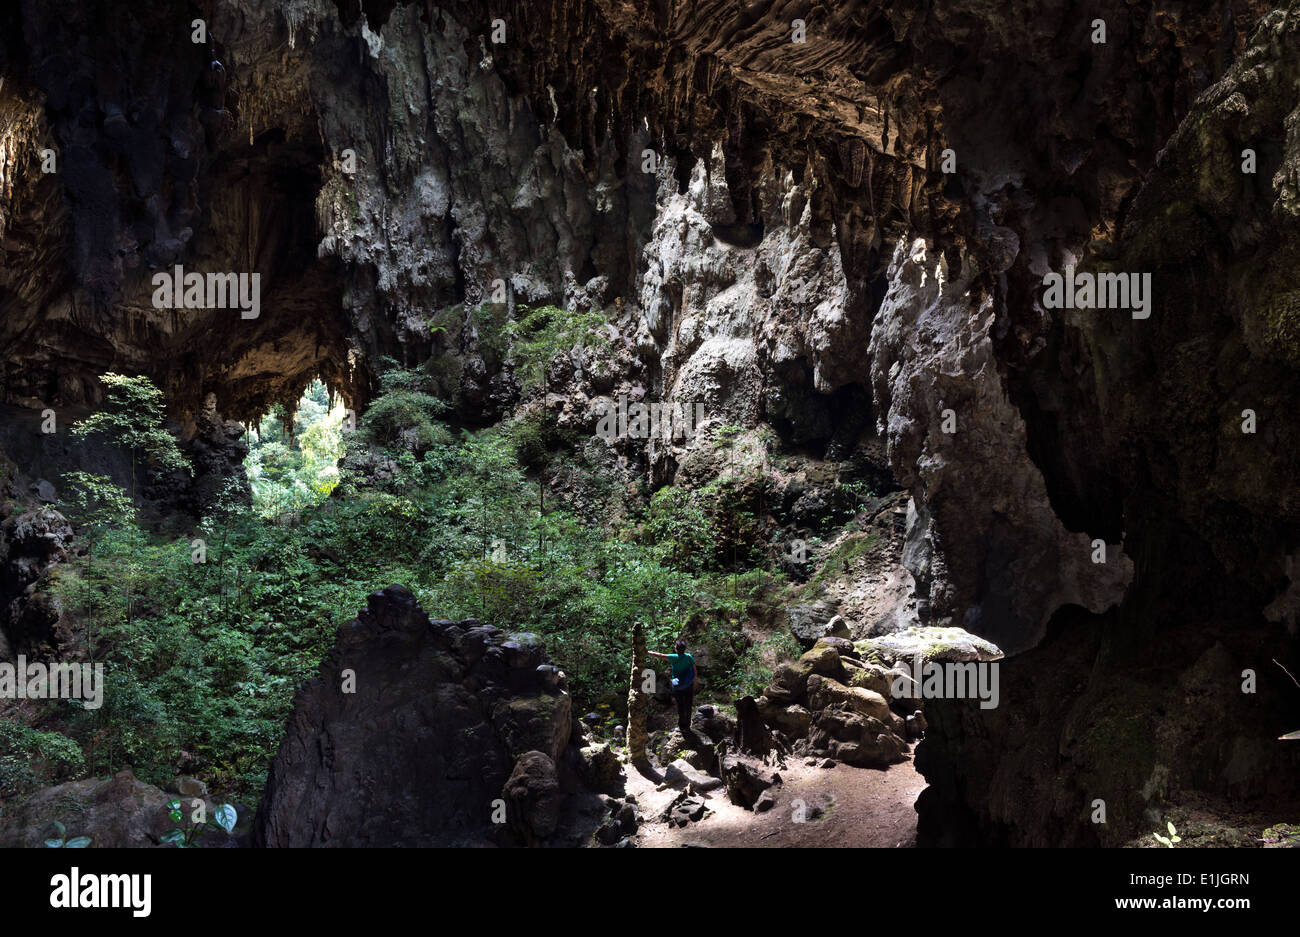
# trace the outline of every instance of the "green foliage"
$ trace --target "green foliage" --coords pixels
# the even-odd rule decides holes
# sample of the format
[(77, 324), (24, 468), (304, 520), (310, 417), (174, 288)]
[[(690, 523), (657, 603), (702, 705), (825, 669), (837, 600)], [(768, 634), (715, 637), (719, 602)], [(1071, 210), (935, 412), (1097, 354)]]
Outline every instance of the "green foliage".
[(471, 311), (468, 317), (471, 326), (477, 338), (478, 350), (489, 364), (494, 366), (499, 364), (504, 360), (508, 346), (508, 336), (506, 332), (509, 312), (509, 307), (503, 303), (484, 303)]
[(667, 559), (677, 567), (697, 572), (707, 570), (742, 569), (763, 561), (757, 504), (762, 482), (752, 479), (726, 478), (697, 489), (662, 488), (653, 496), (644, 530), (649, 539), (667, 549)]
[(174, 845), (178, 848), (192, 848), (197, 846), (200, 839), (213, 829), (220, 829), (229, 834), (233, 829), (237, 819), (236, 810), (228, 804), (219, 804), (211, 817), (200, 823), (195, 823), (191, 814), (189, 824), (185, 823), (180, 800), (174, 799), (167, 802), (168, 815), (172, 822), (179, 825), (161, 834), (160, 841), (165, 844)]
[(551, 305), (525, 309), (519, 318), (506, 324), (504, 330), (511, 342), (510, 355), (515, 374), (525, 388), (545, 385), (547, 369), (555, 358), (581, 346), (609, 347), (609, 340), (604, 330), (606, 319), (597, 312), (570, 312)]
[(402, 445), (419, 456), (436, 445), (448, 442), (448, 430), (436, 420), (448, 410), (448, 404), (423, 390), (425, 379), (419, 373), (404, 369), (392, 368), (384, 373), (380, 380), (382, 393), (370, 406), (361, 422), (365, 440), (380, 446)]
[(849, 574), (854, 561), (872, 551), (879, 545), (879, 535), (875, 530), (848, 536), (835, 546), (809, 581), (810, 587), (814, 588), (839, 575)]
[(1264, 848), (1300, 848), (1300, 826), (1284, 823), (1278, 823), (1263, 830), (1260, 840)]
[(801, 652), (799, 644), (787, 630), (779, 630), (764, 641), (751, 645), (739, 655), (736, 665), (733, 680), (737, 695), (760, 695), (765, 687), (769, 685), (777, 663), (798, 657)]
[[(59, 586), (67, 605), (91, 621), (101, 655), (110, 662), (104, 708), (72, 717), (71, 730), (96, 741), (93, 763), (102, 770), (130, 761), (145, 780), (164, 781), (182, 765), (216, 783), (254, 792), (277, 743), (293, 689), (313, 672), (332, 639), (336, 626), (354, 615), (360, 597), (393, 581), (408, 581), (423, 590), (426, 604), (444, 614), (482, 616), (505, 628), (551, 630), (561, 647), (592, 645), (576, 662), (575, 683), (610, 690), (623, 678), (608, 667), (612, 655), (620, 659), (636, 604), (617, 595), (646, 569), (600, 558), (598, 591), (591, 593), (582, 543), (591, 538), (579, 521), (560, 511), (539, 517), (532, 488), (515, 461), (513, 441), (505, 434), (479, 433), (431, 450), (419, 462), (408, 461), (389, 490), (370, 490), (307, 516), (299, 529), (267, 527), (237, 514), (205, 528), (210, 544), (207, 564), (192, 565), (188, 541), (154, 542), (131, 524), (107, 532), (90, 557), (75, 565)], [(616, 629), (597, 642), (587, 642), (591, 609), (603, 609)], [(123, 598), (122, 582), (130, 582), (131, 603)]]
[(134, 521), (135, 511), (131, 501), (109, 477), (80, 471), (63, 474), (64, 490), (63, 511), (70, 521), (77, 525), (83, 536), (88, 536), (92, 542), (98, 541), (110, 532)]
[(79, 437), (100, 433), (129, 451), (132, 457), (132, 476), (131, 495), (134, 500), (134, 481), (136, 462), (141, 462), (160, 471), (183, 470), (192, 475), (192, 469), (178, 448), (175, 438), (164, 428), (165, 404), (162, 392), (146, 377), (131, 377), (114, 373), (106, 373), (100, 378), (106, 389), (105, 408), (72, 426), (72, 435)]
[[(344, 454), (344, 428), (346, 409), (340, 404), (331, 408), (327, 388), (317, 379), (306, 391), (292, 414), (284, 406), (277, 406), (259, 422), (257, 434), (249, 433), (246, 438), (250, 451), (245, 467), (253, 491), (255, 508), (265, 518), (279, 517), (320, 502), (329, 496), (339, 481), (338, 461)], [(227, 501), (234, 503), (233, 492), (227, 495)]]
[(652, 542), (662, 545), (670, 562), (676, 567), (698, 571), (711, 564), (717, 543), (717, 532), (714, 528), (705, 498), (699, 492), (666, 485), (652, 496), (645, 531)]
[(55, 835), (45, 840), (43, 845), (48, 848), (86, 848), (91, 844), (92, 838), (88, 836), (81, 836), (68, 838), (65, 825), (55, 819), (50, 824), (51, 830)]
[(261, 786), (269, 755), (278, 741), (294, 687), (311, 673), (327, 647), (337, 623), (355, 614), (355, 596), (367, 587), (346, 580), (298, 587), (321, 574), (302, 540), (282, 528), (263, 526), (255, 516), (234, 515), (215, 525), (210, 517), (201, 526), (212, 539), (206, 563), (194, 564), (189, 540), (160, 541), (131, 524), (109, 532), (88, 556), (67, 565), (53, 587), (71, 621), (83, 618), (88, 636), (94, 634), (94, 654), (106, 660), (104, 705), (100, 709), (63, 715), (67, 733), (85, 741), (90, 768), (106, 772), (129, 762), (146, 782), (162, 783), (182, 768), (202, 770), (211, 783), (253, 793)]
[(40, 786), (77, 778), (84, 773), (86, 765), (81, 747), (72, 739), (58, 732), (40, 731), (13, 721), (0, 721), (0, 797), (7, 797), (26, 792)]
[[(63, 565), (52, 586), (71, 624), (105, 665), (105, 701), (98, 711), (54, 709), (45, 715), (84, 752), (84, 770), (102, 774), (130, 763), (142, 779), (159, 784), (181, 772), (202, 777), (212, 789), (256, 797), (278, 744), (296, 687), (315, 674), (340, 625), (352, 618), (368, 593), (395, 582), (408, 584), (431, 613), (448, 617), (478, 616), (505, 630), (539, 633), (582, 707), (603, 707), (612, 720), (625, 704), (631, 628), (642, 620), (650, 646), (665, 649), (684, 634), (700, 652), (706, 686), (721, 695), (753, 689), (787, 649), (780, 638), (753, 643), (745, 626), (775, 601), (775, 579), (760, 570), (762, 477), (734, 476), (696, 491), (665, 487), (644, 504), (607, 471), (608, 454), (600, 444), (550, 454), (565, 441), (539, 410), (473, 433), (443, 422), (448, 410), (427, 371), (387, 363), (377, 395), (348, 444), (336, 497), (314, 497), (312, 485), (327, 479), (340, 450), (339, 422), (322, 386), (314, 384), (293, 414), (283, 407), (262, 420), (247, 463), (257, 493), (254, 511), (240, 504), (234, 489), (219, 493), (195, 532), (206, 541), (205, 562), (192, 562), (191, 534), (173, 540), (141, 529), (130, 500), (106, 478), (78, 473), (66, 486), (66, 504), (90, 550)], [(574, 317), (550, 307), (528, 313), (510, 330), (518, 372), (542, 376), (551, 359), (596, 328), (600, 317)], [(29, 759), (0, 759), (0, 768), (26, 784)], [(561, 471), (574, 501), (552, 494), (549, 482)], [(288, 507), (297, 513), (293, 526), (267, 522)]]

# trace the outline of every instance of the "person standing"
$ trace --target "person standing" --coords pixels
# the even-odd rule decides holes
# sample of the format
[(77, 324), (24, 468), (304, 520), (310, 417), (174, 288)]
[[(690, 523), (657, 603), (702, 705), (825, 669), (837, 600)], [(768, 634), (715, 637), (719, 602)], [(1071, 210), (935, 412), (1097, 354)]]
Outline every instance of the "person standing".
[(679, 729), (685, 734), (689, 733), (696, 677), (694, 657), (687, 652), (687, 646), (685, 640), (679, 639), (675, 645), (675, 653), (671, 654), (648, 652), (649, 656), (665, 659), (670, 663), (672, 675), (671, 679), (673, 695), (677, 704)]

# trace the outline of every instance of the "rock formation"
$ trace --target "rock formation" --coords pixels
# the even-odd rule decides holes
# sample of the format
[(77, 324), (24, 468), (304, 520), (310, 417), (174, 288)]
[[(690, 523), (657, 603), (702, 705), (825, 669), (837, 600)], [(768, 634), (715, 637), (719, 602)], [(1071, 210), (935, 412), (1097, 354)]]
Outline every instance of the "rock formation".
[(903, 760), (907, 752), (904, 719), (891, 710), (893, 674), (881, 667), (865, 662), (847, 639), (822, 639), (796, 661), (779, 665), (763, 695), (752, 701), (757, 716), (778, 735), (795, 753), (825, 756), (860, 767), (882, 767)]
[(647, 768), (646, 750), (648, 739), (646, 724), (647, 701), (642, 686), (647, 659), (643, 624), (638, 621), (633, 626), (633, 649), (631, 669), (629, 676), (628, 708), (628, 721), (626, 733), (627, 745), (630, 760), (633, 766), (639, 769)]
[(529, 634), (509, 635), (473, 619), (457, 622), (430, 619), (405, 587), (393, 586), (372, 595), (357, 619), (344, 626), (319, 675), (300, 690), (282, 747), (272, 765), (254, 828), (255, 843), (267, 846), (410, 846), (582, 844), (595, 828), (583, 812), (598, 804), (580, 781), (579, 737), (562, 675), (546, 662), (540, 642)]
[[(783, 445), (834, 462), (867, 448), (888, 468), (907, 519), (895, 600), (875, 636), (912, 627), (958, 627), (1001, 648), (1004, 704), (993, 712), (955, 701), (926, 706), (929, 731), (916, 759), (933, 786), (920, 805), (928, 841), (1058, 844), (1122, 842), (1181, 789), (1245, 798), (1293, 788), (1298, 755), (1272, 743), (1290, 725), (1285, 685), (1242, 699), (1240, 671), (1296, 662), (1294, 633), (1300, 602), (1295, 252), (1300, 156), (1294, 112), (1298, 4), (1102, 0), (1083, 14), (1071, 3), (770, 3), (502, 0), (503, 44), (479, 3), (214, 0), (205, 6), (210, 46), (189, 42), (189, 12), (157, 0), (129, 5), (52, 0), (5, 8), (0, 23), (0, 397), (28, 413), (97, 403), (97, 375), (111, 368), (154, 376), (212, 480), (238, 471), (230, 424), (294, 399), (314, 375), (362, 409), (383, 359), (435, 363), (441, 388), (467, 426), (492, 422), (528, 395), (502, 359), (494, 330), (522, 304), (602, 311), (610, 320), (610, 348), (599, 369), (569, 369), (530, 400), (570, 428), (589, 428), (597, 402), (619, 396), (705, 404), (709, 425), (772, 426)], [(309, 693), (269, 785), (261, 832), (267, 842), (471, 841), (487, 836), (481, 794), (490, 791), (537, 814), (513, 835), (545, 839), (554, 800), (541, 752), (565, 784), (558, 723), (534, 740), (535, 717), (507, 721), (422, 768), (446, 785), (447, 815), (421, 816), (407, 778), (387, 814), (337, 806), (313, 739), (352, 705), (326, 680)], [(904, 729), (876, 703), (869, 657), (820, 644), (778, 674), (755, 708), (770, 729), (867, 762), (890, 761)], [(386, 641), (425, 655), (432, 674), (460, 675), (532, 652), (463, 625), (421, 626), (401, 595), (387, 596), (340, 647), (379, 666)], [(261, 314), (156, 308), (150, 278), (180, 262), (196, 270), (261, 272)], [(1045, 307), (1043, 275), (1065, 269), (1152, 274), (1151, 316)], [(609, 447), (611, 476), (692, 484), (717, 477), (716, 453), (663, 440)], [(23, 551), (58, 523), (21, 511), (5, 536), (7, 591), (51, 557)], [(1158, 728), (1158, 707), (1190, 722), (1189, 685), (1214, 688), (1212, 741)], [(462, 687), (444, 701), (469, 725), (498, 725)], [(789, 488), (798, 526), (834, 512)], [(830, 608), (799, 621), (808, 642), (833, 633)], [(1088, 823), (1084, 806), (1099, 797), (1113, 804), (1108, 828)], [(489, 765), (485, 789), (464, 780), (475, 758)], [(382, 753), (414, 771), (417, 747)], [(294, 788), (296, 772), (317, 772), (323, 786)], [(350, 782), (367, 782), (360, 759), (345, 766)], [(1108, 25), (1104, 44), (1089, 38), (1094, 17)], [(43, 149), (57, 154), (58, 171), (41, 172)]]
[[(183, 798), (184, 817), (180, 826), (170, 818), (167, 805), (179, 795), (140, 781), (128, 768), (109, 778), (90, 778), (47, 787), (9, 804), (4, 824), (0, 826), (0, 848), (44, 848), (43, 843), (57, 834), (51, 832), (54, 821), (63, 824), (67, 838), (91, 836), (90, 849), (144, 848), (159, 847), (168, 831), (189, 826), (202, 800), (204, 817), (212, 817), (219, 804), (202, 793), (195, 793)], [(231, 835), (208, 826), (195, 844), (209, 848), (226, 848), (247, 844), (251, 813), (240, 807), (237, 811), (238, 821)]]

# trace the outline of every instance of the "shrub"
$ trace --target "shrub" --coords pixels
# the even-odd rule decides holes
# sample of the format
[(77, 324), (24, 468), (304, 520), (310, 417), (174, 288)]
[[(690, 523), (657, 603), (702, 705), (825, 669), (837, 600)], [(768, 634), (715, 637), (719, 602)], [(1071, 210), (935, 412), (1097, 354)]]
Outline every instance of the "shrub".
[(82, 749), (74, 740), (58, 732), (39, 731), (13, 721), (0, 721), (0, 796), (12, 796), (41, 786), (77, 778), (85, 772), (86, 766)]

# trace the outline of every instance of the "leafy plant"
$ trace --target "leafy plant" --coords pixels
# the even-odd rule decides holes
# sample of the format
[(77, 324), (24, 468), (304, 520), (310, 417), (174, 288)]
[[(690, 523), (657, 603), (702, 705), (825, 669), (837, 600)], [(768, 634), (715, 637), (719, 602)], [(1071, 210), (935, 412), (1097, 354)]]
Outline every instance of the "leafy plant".
[(515, 373), (525, 388), (545, 385), (546, 371), (555, 358), (580, 346), (608, 347), (610, 343), (604, 329), (606, 322), (605, 317), (596, 312), (571, 312), (552, 305), (526, 309), (521, 317), (505, 325), (505, 334), (512, 341), (510, 354)]
[(1172, 849), (1174, 844), (1183, 841), (1176, 833), (1175, 825), (1171, 822), (1167, 822), (1168, 838), (1157, 832), (1152, 834), (1155, 839), (1162, 844)]
[(80, 836), (68, 838), (66, 827), (60, 821), (52, 821), (51, 826), (56, 836), (44, 840), (44, 846), (50, 848), (87, 848), (93, 840), (90, 836)]
[(76, 778), (84, 774), (86, 766), (82, 749), (74, 740), (57, 732), (40, 731), (9, 720), (0, 720), (0, 797), (14, 796), (40, 786)]
[[(161, 842), (183, 848), (195, 848), (200, 839), (212, 829), (219, 829), (229, 834), (234, 828), (237, 818), (237, 814), (234, 808), (228, 804), (220, 804), (215, 809), (212, 816), (202, 823), (192, 823), (187, 826), (178, 826), (167, 831), (160, 838)], [(168, 814), (173, 823), (182, 824), (184, 817), (180, 800), (174, 799), (167, 802)]]
[(100, 380), (106, 386), (106, 407), (72, 426), (72, 435), (79, 437), (95, 434), (105, 434), (116, 444), (125, 448), (131, 453), (131, 477), (129, 493), (134, 504), (136, 491), (135, 480), (137, 462), (142, 461), (159, 470), (183, 470), (192, 475), (192, 467), (178, 448), (175, 438), (164, 428), (165, 404), (162, 392), (145, 376), (131, 377), (110, 372), (103, 375)]

